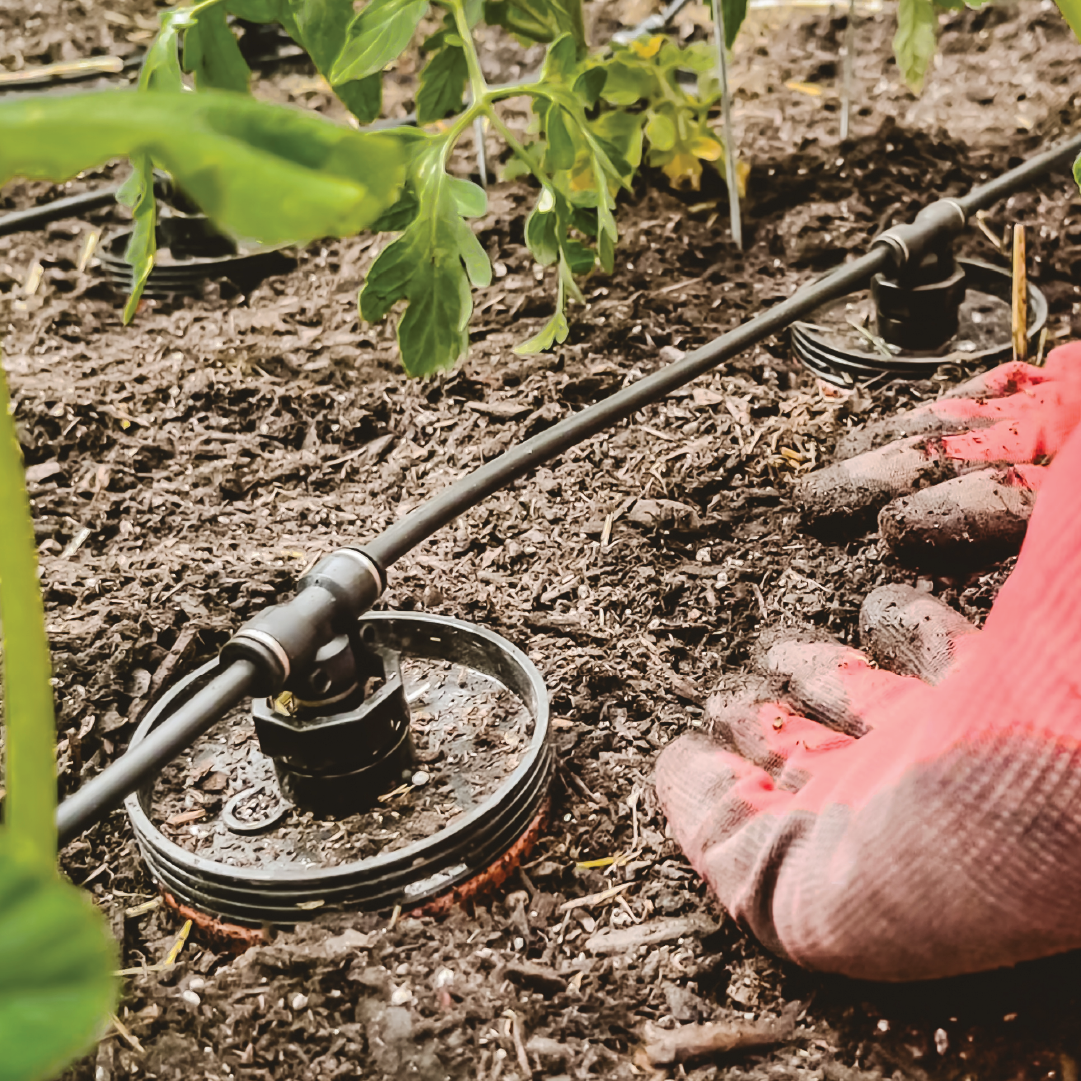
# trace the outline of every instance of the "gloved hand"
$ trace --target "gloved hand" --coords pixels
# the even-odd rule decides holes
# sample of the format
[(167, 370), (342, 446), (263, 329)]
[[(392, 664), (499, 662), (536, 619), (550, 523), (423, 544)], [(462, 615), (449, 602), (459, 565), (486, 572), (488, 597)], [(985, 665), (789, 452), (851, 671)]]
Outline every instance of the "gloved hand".
[[(950, 460), (971, 462), (981, 447), (993, 447), (993, 461), (1014, 440), (1013, 461), (1058, 453), (1046, 471), (1021, 555), (980, 632), (928, 594), (903, 586), (887, 586), (869, 595), (861, 614), (861, 641), (883, 668), (873, 668), (863, 653), (834, 643), (778, 642), (765, 657), (770, 689), (709, 703), (709, 732), (686, 734), (664, 749), (657, 764), (657, 790), (677, 841), (731, 914), (772, 950), (807, 967), (863, 978), (899, 981), (945, 976), (993, 968), (1081, 947), (1081, 527), (1081, 430), (1068, 434), (1078, 395), (1068, 362), (1078, 363), (1081, 345), (1052, 353), (1045, 371), (1012, 368), (1028, 382), (1015, 396), (963, 407), (982, 419), (1011, 402), (1010, 418), (942, 445), (970, 449)], [(930, 425), (931, 407), (907, 415)]]
[(931, 569), (953, 571), (1001, 559), (1018, 551), (1045, 471), (1044, 463), (1054, 457), (1081, 419), (1081, 341), (1053, 350), (1042, 369), (1023, 363), (1008, 363), (966, 382), (938, 400), (858, 429), (839, 443), (837, 464), (807, 475), (797, 484), (795, 496), (808, 530), (826, 537), (872, 526), (877, 511), (880, 536), (901, 562)]

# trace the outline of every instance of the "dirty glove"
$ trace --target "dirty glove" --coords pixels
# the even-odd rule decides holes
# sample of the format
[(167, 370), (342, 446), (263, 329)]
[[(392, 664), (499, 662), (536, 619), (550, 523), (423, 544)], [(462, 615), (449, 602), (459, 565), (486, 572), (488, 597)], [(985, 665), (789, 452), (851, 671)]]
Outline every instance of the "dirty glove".
[[(764, 666), (781, 695), (751, 694), (709, 703), (710, 731), (684, 735), (665, 748), (658, 761), (656, 783), (672, 832), (729, 912), (773, 951), (809, 968), (879, 980), (913, 980), (984, 970), (1081, 947), (1081, 544), (1081, 430), (1061, 443), (1060, 426), (1026, 418), (971, 434), (968, 443), (1040, 430), (1017, 454), (1059, 451), (1045, 478), (1016, 569), (1001, 590), (982, 631), (976, 631), (932, 596), (905, 586), (887, 586), (869, 595), (861, 615), (862, 643), (881, 668), (853, 649), (833, 643), (778, 642), (767, 653)], [(1071, 349), (1057, 351), (1046, 375), (1060, 371)]]
[(1043, 369), (1021, 363), (1008, 363), (966, 382), (936, 401), (863, 427), (841, 441), (836, 456), (849, 459), (803, 477), (794, 493), (808, 530), (826, 538), (873, 526), (876, 511), (880, 535), (900, 561), (932, 570), (953, 571), (992, 562), (1017, 552), (1045, 472), (1044, 463), (1054, 457), (1081, 418), (1081, 342), (1052, 350)]

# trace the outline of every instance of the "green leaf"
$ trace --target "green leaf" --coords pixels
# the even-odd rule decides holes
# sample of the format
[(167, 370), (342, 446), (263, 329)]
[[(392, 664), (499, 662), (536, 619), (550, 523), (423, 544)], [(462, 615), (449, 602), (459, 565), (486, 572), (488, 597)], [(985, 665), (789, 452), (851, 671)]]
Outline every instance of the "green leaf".
[(560, 248), (557, 235), (558, 219), (554, 210), (544, 211), (540, 210), (541, 202), (547, 196), (550, 205), (550, 193), (542, 191), (541, 198), (527, 219), (525, 227), (525, 238), (527, 246), (537, 263), (543, 266), (553, 265), (558, 260)]
[(58, 878), (54, 870), (23, 860), (14, 853), (6, 830), (0, 832), (0, 1070), (0, 1081), (35, 1081), (56, 1076), (70, 1061), (90, 1049), (116, 1003), (116, 952), (104, 920), (83, 892)]
[(613, 105), (631, 105), (644, 98), (652, 98), (658, 91), (656, 75), (646, 65), (625, 63), (614, 59), (605, 66), (606, 79), (600, 96)]
[(333, 70), (340, 57), (349, 30), (356, 18), (351, 0), (288, 0), (283, 13), (283, 24), (296, 41), (308, 52), (317, 69), (331, 85), (336, 95), (362, 124), (369, 123), (378, 117), (382, 107), (382, 78), (380, 69), (364, 77), (351, 76), (346, 78), (334, 77)]
[(1063, 16), (1078, 39), (1081, 39), (1081, 0), (1057, 0), (1058, 7)]
[(652, 146), (657, 149), (663, 151), (671, 150), (675, 144), (676, 138), (676, 127), (671, 118), (662, 113), (650, 113), (645, 128), (645, 134)]
[(588, 69), (578, 76), (574, 84), (574, 92), (582, 101), (587, 108), (592, 108), (596, 103), (604, 87), (607, 77), (607, 71), (602, 67), (594, 67)]
[(577, 148), (571, 133), (564, 110), (558, 105), (552, 105), (547, 112), (545, 131), (548, 144), (547, 161), (553, 170), (564, 170), (573, 167), (577, 153)]
[(39, 96), (0, 102), (0, 185), (15, 175), (60, 181), (114, 158), (147, 155), (164, 168), (220, 229), (234, 236), (270, 244), (303, 243), (322, 236), (348, 236), (368, 227), (396, 202), (406, 175), (407, 143), (391, 133), (361, 133), (335, 124), (315, 114), (218, 91), (176, 94), (147, 94), (120, 90), (61, 96)]
[(148, 50), (140, 70), (139, 89), (169, 92), (180, 92), (183, 88), (183, 80), (179, 57), (179, 32), (191, 25), (190, 16), (182, 12), (166, 12), (161, 19), (161, 28)]
[[(133, 270), (132, 287), (123, 312), (123, 321), (126, 326), (133, 319), (155, 260), (156, 252), (156, 203), (153, 187), (153, 163), (148, 155), (140, 155), (132, 159), (133, 172), (121, 190), (122, 201), (132, 209), (133, 223), (131, 235), (124, 257)], [(131, 202), (125, 201), (130, 196)]]
[(532, 42), (549, 43), (566, 34), (571, 35), (578, 53), (584, 53), (587, 46), (581, 0), (486, 0), (484, 7), (485, 20), (492, 25), (499, 25), (516, 35)]
[[(2, 646), (3, 710), (6, 732), (6, 782), (5, 829), (0, 834), (23, 855), (52, 873), (56, 852), (55, 806), (56, 802), (55, 729), (51, 682), (51, 667), (37, 567), (35, 538), (22, 467), (22, 454), (16, 433), (5, 377), (0, 368), (0, 522), (0, 642)], [(8, 1046), (0, 1037), (0, 1072)], [(0, 959), (0, 980), (6, 969)], [(0, 872), (0, 891), (5, 876)]]
[(747, 0), (721, 0), (722, 9), (725, 27), (726, 47), (731, 50), (746, 16), (747, 10)]
[(334, 84), (362, 78), (380, 72), (405, 49), (428, 8), (428, 0), (372, 0), (349, 27), (345, 44), (331, 71), (330, 81)]
[(567, 339), (569, 328), (565, 313), (566, 294), (565, 285), (568, 274), (565, 264), (561, 261), (560, 266), (555, 310), (550, 320), (536, 335), (515, 347), (514, 352), (519, 355), (531, 355), (546, 351), (556, 342), (561, 343)]
[(419, 74), (416, 106), (418, 123), (423, 124), (442, 119), (449, 114), (462, 112), (464, 91), (468, 78), (468, 66), (464, 50), (461, 46), (446, 44), (434, 54)]
[(1075, 160), (1073, 167), (1073, 176), (1076, 184), (1081, 190), (1081, 154)]
[(287, 0), (226, 0), (225, 6), (228, 13), (250, 22), (263, 24), (273, 22), (283, 23), (288, 16), (288, 5)]
[(236, 39), (226, 20), (226, 9), (222, 3), (200, 11), (195, 18), (195, 23), (187, 29), (184, 35), (183, 64), (184, 70), (193, 73), (196, 89), (216, 88), (247, 93), (250, 87), (250, 72)]
[(374, 261), (360, 295), (361, 318), (371, 323), (385, 317), (397, 302), (407, 300), (407, 309), (398, 324), (397, 335), (403, 365), (410, 376), (425, 375), (450, 368), (468, 349), (468, 323), (472, 310), (470, 282), (479, 287), (491, 283), (491, 262), (463, 216), (484, 214), (486, 203), (483, 191), (469, 182), (448, 176), (443, 165), (444, 137), (432, 138), (420, 159), (414, 179), (419, 207), (416, 218)]
[(893, 41), (894, 53), (903, 78), (910, 88), (917, 93), (921, 91), (926, 71), (936, 49), (938, 20), (931, 0), (899, 0), (898, 13), (898, 28)]

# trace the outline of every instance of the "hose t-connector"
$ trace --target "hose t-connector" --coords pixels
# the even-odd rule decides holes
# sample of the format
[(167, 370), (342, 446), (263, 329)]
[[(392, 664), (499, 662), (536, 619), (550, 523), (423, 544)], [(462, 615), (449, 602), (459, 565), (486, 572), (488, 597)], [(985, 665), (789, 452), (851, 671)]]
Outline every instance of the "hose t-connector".
[(338, 635), (353, 632), (358, 619), (371, 608), (385, 587), (385, 577), (380, 567), (360, 549), (345, 547), (321, 560), (301, 581), (297, 593), (287, 602), (267, 608), (245, 624), (221, 651), (222, 660), (227, 663), (244, 658), (256, 665), (260, 675), (252, 694), (259, 696), (275, 695), (310, 667), (318, 650)]
[(961, 204), (955, 199), (945, 198), (929, 205), (919, 212), (912, 223), (897, 225), (885, 231), (874, 241), (874, 245), (886, 245), (890, 250), (894, 268), (901, 275), (908, 269), (918, 267), (927, 255), (947, 245), (952, 237), (960, 233), (967, 223), (967, 215)]

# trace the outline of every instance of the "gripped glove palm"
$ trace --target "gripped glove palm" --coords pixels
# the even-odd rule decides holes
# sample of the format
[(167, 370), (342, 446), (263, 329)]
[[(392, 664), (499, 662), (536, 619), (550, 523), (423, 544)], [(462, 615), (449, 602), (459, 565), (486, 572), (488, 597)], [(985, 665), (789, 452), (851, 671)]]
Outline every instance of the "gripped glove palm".
[[(1081, 344), (1053, 352), (1040, 381), (1020, 389), (1033, 406), (991, 422), (967, 436), (967, 447), (1015, 447), (1011, 464), (1028, 465), (1036, 455), (1056, 455), (1049, 469), (1036, 468), (1040, 493), (1016, 569), (1005, 584), (980, 632), (932, 596), (906, 586), (886, 586), (868, 596), (861, 614), (861, 642), (880, 668), (858, 651), (835, 643), (779, 641), (764, 657), (772, 694), (754, 693), (709, 702), (709, 731), (684, 735), (664, 749), (657, 764), (656, 787), (676, 839), (730, 913), (772, 950), (804, 966), (861, 978), (897, 981), (938, 977), (990, 969), (1081, 947), (1081, 459), (1081, 430), (1077, 430)], [(985, 386), (1007, 370), (1016, 378), (1015, 365), (985, 375)]]

